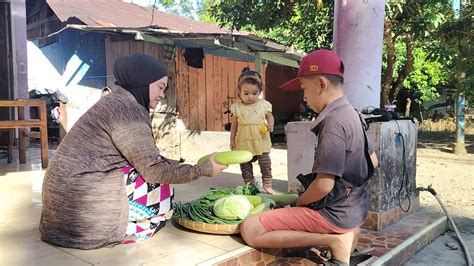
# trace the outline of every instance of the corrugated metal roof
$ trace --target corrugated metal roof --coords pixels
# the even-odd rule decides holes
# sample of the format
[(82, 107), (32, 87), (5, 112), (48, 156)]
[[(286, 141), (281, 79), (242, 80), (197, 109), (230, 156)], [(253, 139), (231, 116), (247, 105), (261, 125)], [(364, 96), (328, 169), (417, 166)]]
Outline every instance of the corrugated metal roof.
[(152, 21), (152, 9), (147, 8), (133, 4), (122, 2), (119, 0), (45, 0), (61, 21), (66, 22), (69, 18), (74, 17), (78, 19), (88, 26), (109, 27), (139, 28), (148, 27), (154, 27), (187, 33), (230, 33), (230, 29), (222, 28), (216, 25), (204, 23), (183, 17), (169, 14), (155, 9), (154, 13), (153, 24)]

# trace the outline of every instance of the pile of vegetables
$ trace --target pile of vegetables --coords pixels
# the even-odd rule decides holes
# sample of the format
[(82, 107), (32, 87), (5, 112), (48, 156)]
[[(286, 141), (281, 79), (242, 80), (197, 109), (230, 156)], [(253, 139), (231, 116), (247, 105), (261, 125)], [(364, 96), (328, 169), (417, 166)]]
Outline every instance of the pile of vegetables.
[(248, 186), (240, 186), (234, 189), (224, 188), (212, 188), (198, 199), (184, 203), (178, 202), (174, 204), (175, 214), (183, 219), (211, 224), (237, 224), (247, 217), (254, 215), (266, 210), (293, 204), (296, 200), (298, 196), (295, 194), (271, 195), (259, 193), (259, 189), (249, 184)]

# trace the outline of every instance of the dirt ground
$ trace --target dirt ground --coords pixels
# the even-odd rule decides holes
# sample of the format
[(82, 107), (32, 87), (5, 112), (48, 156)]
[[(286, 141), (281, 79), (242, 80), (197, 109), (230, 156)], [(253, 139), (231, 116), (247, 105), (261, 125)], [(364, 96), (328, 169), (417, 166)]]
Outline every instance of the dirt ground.
[[(417, 148), (417, 185), (427, 187), (430, 183), (444, 204), (446, 205), (470, 251), (470, 255), (474, 257), (474, 156), (473, 145), (467, 145), (468, 154), (462, 156), (451, 153), (451, 148), (446, 144), (425, 144), (420, 144), (423, 148)], [(405, 265), (466, 265), (464, 254), (458, 242), (454, 232), (449, 232), (439, 237), (407, 261)], [(420, 197), (422, 208), (443, 212), (434, 196), (427, 192), (421, 192)]]

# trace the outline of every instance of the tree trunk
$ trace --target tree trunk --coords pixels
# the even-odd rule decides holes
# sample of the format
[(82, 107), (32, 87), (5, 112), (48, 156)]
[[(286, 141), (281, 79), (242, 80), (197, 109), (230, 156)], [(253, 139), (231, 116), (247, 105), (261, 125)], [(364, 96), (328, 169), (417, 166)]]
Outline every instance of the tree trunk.
[(409, 98), (407, 98), (407, 100), (405, 108), (405, 117), (410, 117), (411, 101), (413, 101)]
[(462, 48), (467, 46), (462, 35), (458, 34), (458, 57), (456, 67), (456, 81), (457, 91), (456, 118), (456, 141), (453, 150), (455, 154), (466, 154), (467, 152), (465, 145), (465, 97), (464, 95), (465, 91), (465, 87), (467, 68), (467, 57), (465, 51), (466, 50)]
[(403, 68), (400, 72), (397, 79), (393, 85), (392, 88), (393, 92), (392, 97), (392, 102), (396, 100), (399, 92), (403, 85), (403, 82), (412, 71), (413, 70), (414, 58), (413, 52), (414, 48), (413, 37), (410, 33), (406, 33), (405, 35), (406, 47), (406, 60), (405, 64)]
[(390, 103), (389, 97), (391, 85), (393, 80), (393, 75), (395, 59), (395, 49), (394, 40), (392, 36), (392, 24), (389, 17), (385, 15), (384, 32), (384, 42), (386, 46), (387, 60), (387, 66), (385, 72), (382, 76), (381, 93), (381, 102), (382, 106), (386, 105)]

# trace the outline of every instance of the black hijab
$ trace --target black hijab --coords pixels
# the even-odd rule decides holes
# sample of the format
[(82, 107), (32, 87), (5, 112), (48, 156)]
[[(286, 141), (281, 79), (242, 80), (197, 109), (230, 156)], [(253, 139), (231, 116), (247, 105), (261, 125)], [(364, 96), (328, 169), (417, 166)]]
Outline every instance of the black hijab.
[(114, 75), (116, 80), (116, 84), (119, 85), (131, 93), (135, 98), (138, 103), (145, 107), (148, 112), (149, 109), (150, 96), (149, 93), (149, 85), (154, 82), (166, 76), (167, 76), (167, 70), (163, 63), (151, 56), (144, 54), (132, 54), (120, 57), (114, 62)]

